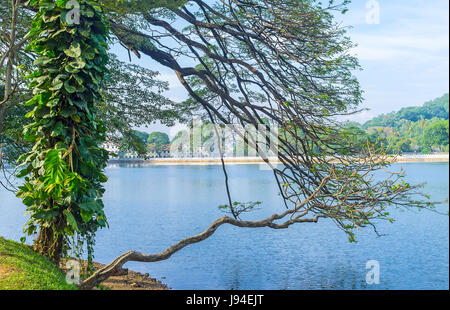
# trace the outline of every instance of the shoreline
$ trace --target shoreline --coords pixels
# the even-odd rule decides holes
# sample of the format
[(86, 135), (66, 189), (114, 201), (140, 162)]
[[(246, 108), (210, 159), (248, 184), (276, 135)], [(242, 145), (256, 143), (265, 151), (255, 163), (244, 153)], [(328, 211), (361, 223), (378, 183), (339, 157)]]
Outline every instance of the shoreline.
[[(111, 276), (100, 283), (98, 287), (91, 288), (94, 290), (170, 290), (170, 288), (163, 282), (155, 278), (150, 277), (149, 273), (144, 274), (127, 268), (123, 268), (128, 272)], [(72, 258), (63, 258), (59, 264), (59, 268), (65, 275), (68, 272), (67, 263), (71, 259), (79, 262), (81, 269), (80, 269), (84, 274), (86, 271), (87, 261), (83, 259), (79, 260)], [(93, 270), (96, 271), (106, 266), (105, 264), (93, 261)]]
[[(166, 284), (159, 280), (155, 278), (150, 277), (149, 273), (142, 274), (142, 273), (133, 270), (127, 269), (127, 274), (121, 275), (112, 276), (107, 279), (99, 284), (108, 290), (171, 290)], [(104, 267), (105, 265), (97, 262), (93, 262), (94, 269), (97, 270)], [(99, 288), (94, 288), (94, 290), (99, 290)]]
[[(221, 165), (221, 158), (155, 158), (153, 159), (135, 159), (111, 160), (107, 163), (111, 166), (123, 164), (138, 164), (153, 165), (157, 166), (166, 165)], [(449, 162), (449, 154), (442, 154), (436, 155), (433, 154), (429, 155), (418, 155), (398, 156), (396, 160), (392, 160), (392, 163), (409, 163), (432, 162)], [(232, 165), (262, 164), (266, 163), (260, 158), (236, 157), (224, 158), (225, 164)], [(273, 164), (282, 164), (277, 158), (268, 158), (269, 162)]]

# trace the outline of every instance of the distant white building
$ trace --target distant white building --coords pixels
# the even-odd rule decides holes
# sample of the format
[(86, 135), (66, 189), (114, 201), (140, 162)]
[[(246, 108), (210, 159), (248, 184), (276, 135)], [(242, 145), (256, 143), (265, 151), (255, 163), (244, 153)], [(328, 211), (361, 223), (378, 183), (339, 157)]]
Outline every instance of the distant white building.
[(155, 145), (149, 145), (147, 148), (147, 152), (146, 157), (149, 158), (167, 158), (171, 157), (170, 146), (171, 145), (163, 145), (161, 152), (159, 154), (157, 153)]
[(118, 144), (108, 138), (107, 138), (105, 142), (102, 145), (102, 147), (106, 150), (111, 153), (117, 154), (118, 153), (120, 148)]
[(142, 160), (154, 158), (167, 158), (171, 157), (170, 145), (163, 145), (161, 150), (158, 154), (154, 145), (148, 145), (146, 154), (138, 154), (135, 150), (121, 151), (120, 148), (120, 144), (113, 141), (111, 138), (107, 137), (106, 141), (101, 146), (110, 153), (117, 155), (114, 159), (123, 160)]
[(129, 151), (125, 153), (120, 153), (119, 156), (120, 159), (144, 159), (141, 156), (140, 157), (136, 151)]

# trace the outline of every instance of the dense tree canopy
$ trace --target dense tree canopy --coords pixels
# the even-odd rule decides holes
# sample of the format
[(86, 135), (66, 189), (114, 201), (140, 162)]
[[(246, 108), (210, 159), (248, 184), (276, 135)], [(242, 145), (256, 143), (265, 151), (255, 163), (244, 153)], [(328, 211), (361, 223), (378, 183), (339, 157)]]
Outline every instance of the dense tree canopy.
[(156, 153), (161, 154), (161, 152), (165, 149), (163, 148), (167, 146), (171, 143), (170, 142), (169, 136), (165, 133), (161, 132), (153, 132), (148, 136), (147, 140), (148, 144), (153, 145), (155, 148)]
[(367, 128), (376, 126), (391, 127), (397, 127), (401, 126), (401, 123), (407, 121), (416, 122), (422, 119), (427, 120), (434, 118), (446, 119), (447, 121), (449, 118), (449, 94), (447, 93), (440, 97), (425, 103), (421, 106), (417, 107), (409, 107), (403, 108), (398, 111), (380, 115), (365, 123), (362, 127)]
[(392, 153), (415, 152), (429, 153), (432, 151), (444, 151), (448, 152), (449, 146), (448, 134), (449, 112), (449, 100), (448, 93), (442, 96), (426, 103), (422, 106), (418, 107), (409, 107), (401, 109), (400, 111), (378, 116), (362, 125), (355, 123), (348, 123), (347, 126), (352, 126), (358, 128), (360, 140), (369, 139), (374, 140), (379, 139), (387, 152)]
[[(189, 109), (184, 105), (170, 101), (161, 94), (168, 89), (167, 82), (158, 81), (158, 72), (150, 70), (136, 64), (127, 63), (119, 60), (115, 54), (108, 53), (107, 75), (104, 87), (101, 91), (106, 100), (98, 103), (98, 117), (105, 122), (108, 136), (114, 139), (123, 141), (128, 147), (137, 151), (143, 151), (140, 144), (136, 140), (133, 129), (138, 126), (147, 126), (157, 121), (165, 125), (172, 125), (177, 121), (184, 121), (190, 113)], [(35, 13), (34, 8), (21, 5), (17, 11), (18, 16), (17, 20), (15, 40), (21, 43), (12, 63), (12, 85), (18, 84), (7, 103), (0, 105), (0, 143), (2, 147), (2, 160), (13, 164), (22, 153), (30, 149), (33, 145), (24, 140), (22, 132), (23, 127), (31, 121), (24, 116), (31, 109), (23, 104), (32, 98), (32, 93), (26, 86), (27, 81), (24, 77), (32, 72), (35, 68), (33, 61), (36, 57), (33, 51), (23, 49), (24, 44), (29, 42), (23, 38), (30, 29), (31, 19)], [(5, 75), (6, 67), (5, 62), (8, 45), (4, 37), (0, 35), (0, 50), (3, 56), (0, 71), (2, 75), (0, 82), (0, 102), (5, 96)], [(11, 28), (11, 7), (9, 1), (0, 3), (1, 13), (1, 29), (5, 32)]]
[(439, 146), (447, 146), (447, 150), (448, 152), (449, 136), (449, 122), (445, 120), (438, 120), (431, 125), (425, 129), (423, 137), (424, 146), (429, 147), (436, 145)]

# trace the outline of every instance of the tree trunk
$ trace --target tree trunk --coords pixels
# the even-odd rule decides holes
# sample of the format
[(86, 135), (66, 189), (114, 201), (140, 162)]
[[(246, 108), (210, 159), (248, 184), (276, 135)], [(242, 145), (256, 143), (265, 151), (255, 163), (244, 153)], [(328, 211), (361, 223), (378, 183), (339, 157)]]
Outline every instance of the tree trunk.
[(47, 257), (51, 260), (58, 266), (62, 255), (63, 247), (63, 235), (55, 231), (53, 227), (41, 227), (37, 238), (34, 242), (33, 249), (37, 252)]
[[(12, 77), (13, 67), (15, 52), (16, 30), (16, 26), (17, 16), (19, 5), (19, 1), (13, 1), (11, 3), (12, 14), (11, 21), (11, 31), (9, 35), (9, 49), (6, 54), (7, 60), (5, 72), (4, 89), (4, 94), (3, 99), (0, 103), (0, 137), (1, 137), (3, 129), (4, 120), (6, 116), (6, 111), (9, 97), (11, 94)], [(0, 168), (2, 165), (2, 156), (1, 143), (0, 146)], [(3, 67), (3, 60), (1, 64)], [(4, 60), (5, 58), (1, 59)]]
[(0, 105), (0, 168), (2, 168), (3, 164), (3, 155), (1, 138), (3, 130), (4, 125), (4, 121), (6, 114), (6, 103)]

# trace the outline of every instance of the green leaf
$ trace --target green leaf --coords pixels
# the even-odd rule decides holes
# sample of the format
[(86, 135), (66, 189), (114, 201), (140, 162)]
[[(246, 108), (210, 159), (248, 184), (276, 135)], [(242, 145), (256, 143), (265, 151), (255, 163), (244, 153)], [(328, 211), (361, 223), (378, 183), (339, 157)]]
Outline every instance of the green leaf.
[(88, 211), (83, 209), (80, 210), (80, 214), (82, 218), (82, 219), (85, 223), (89, 222), (92, 218), (93, 213), (92, 211)]
[(66, 209), (63, 212), (66, 218), (67, 222), (68, 225), (72, 227), (73, 230), (78, 231), (79, 231), (76, 219), (70, 211)]
[(77, 123), (80, 123), (81, 121), (81, 120), (80, 116), (76, 115), (72, 115), (71, 118), (71, 119)]
[(77, 58), (81, 56), (81, 48), (79, 43), (74, 41), (70, 47), (70, 48), (64, 50), (64, 53), (68, 56), (73, 58)]
[(52, 60), (51, 58), (44, 56), (37, 58), (34, 62), (33, 64), (36, 66), (43, 66), (51, 62)]
[(83, 59), (79, 58), (76, 59), (68, 64), (68, 66), (72, 67), (74, 69), (82, 69), (86, 67), (86, 63)]
[(62, 81), (58, 81), (58, 82), (54, 84), (51, 88), (48, 89), (54, 91), (61, 89), (63, 85), (63, 82)]
[(29, 196), (28, 196), (23, 199), (23, 203), (27, 206), (30, 206), (34, 204), (35, 200), (33, 197)]
[(79, 203), (79, 207), (83, 210), (88, 211), (97, 211), (101, 210), (101, 206), (98, 204), (97, 200), (93, 200), (95, 201), (83, 202), (85, 203)]
[(66, 80), (64, 83), (64, 87), (67, 92), (71, 94), (75, 92), (76, 92), (76, 88), (72, 86), (69, 84), (69, 80)]

